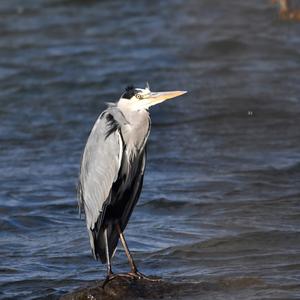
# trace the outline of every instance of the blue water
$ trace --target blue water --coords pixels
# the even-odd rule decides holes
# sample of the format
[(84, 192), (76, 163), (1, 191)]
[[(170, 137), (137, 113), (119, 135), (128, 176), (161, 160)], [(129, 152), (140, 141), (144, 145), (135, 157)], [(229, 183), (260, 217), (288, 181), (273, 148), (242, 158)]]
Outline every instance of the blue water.
[[(83, 285), (87, 282), (104, 278), (106, 267), (92, 259), (84, 220), (79, 218), (75, 192), (81, 155), (90, 129), (107, 102), (117, 101), (125, 86), (132, 83), (142, 88), (147, 80), (152, 90), (188, 90), (187, 95), (151, 109), (152, 129), (148, 145), (148, 159), (143, 192), (125, 233), (138, 266), (145, 274), (160, 276), (167, 280), (214, 283), (214, 289), (200, 290), (195, 299), (210, 299), (300, 299), (300, 98), (300, 24), (278, 21), (277, 8), (268, 1), (208, 0), (138, 1), (2, 0), (0, 4), (0, 172), (0, 299), (54, 299)], [(113, 260), (114, 271), (125, 271), (129, 268), (121, 246)]]

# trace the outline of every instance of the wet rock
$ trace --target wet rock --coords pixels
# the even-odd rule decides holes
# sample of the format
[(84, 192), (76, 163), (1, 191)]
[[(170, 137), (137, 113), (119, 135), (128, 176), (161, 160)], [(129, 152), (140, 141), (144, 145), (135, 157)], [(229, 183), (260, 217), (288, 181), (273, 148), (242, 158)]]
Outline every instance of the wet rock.
[(250, 299), (257, 292), (257, 288), (264, 290), (268, 287), (261, 278), (253, 277), (235, 277), (231, 278), (226, 276), (215, 281), (207, 282), (208, 281), (194, 282), (170, 282), (162, 280), (157, 282), (153, 282), (142, 279), (132, 279), (121, 277), (117, 277), (107, 284), (103, 290), (102, 286), (103, 282), (100, 281), (91, 283), (87, 286), (59, 298), (63, 300), (114, 300), (119, 299), (123, 300), (154, 299), (170, 299), (174, 300), (206, 299)]
[(134, 279), (118, 277), (107, 283), (103, 289), (102, 286), (103, 282), (94, 283), (87, 287), (76, 290), (73, 292), (65, 295), (60, 298), (62, 300), (109, 300), (120, 299), (124, 300), (139, 299), (163, 299), (178, 298), (183, 290), (185, 290), (189, 287), (183, 283), (172, 283), (161, 280), (161, 281), (154, 282), (143, 279)]

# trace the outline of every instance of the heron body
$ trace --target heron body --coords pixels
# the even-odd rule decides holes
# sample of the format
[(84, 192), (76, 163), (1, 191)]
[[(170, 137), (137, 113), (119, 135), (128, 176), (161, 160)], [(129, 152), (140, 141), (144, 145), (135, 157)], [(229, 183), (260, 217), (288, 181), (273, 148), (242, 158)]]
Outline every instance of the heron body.
[(128, 87), (116, 104), (109, 104), (108, 108), (100, 114), (93, 127), (87, 141), (82, 157), (78, 188), (78, 199), (80, 208), (84, 210), (92, 252), (95, 258), (108, 265), (108, 277), (112, 274), (110, 262), (120, 237), (131, 265), (132, 273), (137, 271), (127, 246), (123, 233), (141, 193), (146, 160), (146, 144), (150, 132), (151, 124), (148, 110), (151, 106), (185, 93), (181, 91), (152, 93), (148, 86), (144, 89)]

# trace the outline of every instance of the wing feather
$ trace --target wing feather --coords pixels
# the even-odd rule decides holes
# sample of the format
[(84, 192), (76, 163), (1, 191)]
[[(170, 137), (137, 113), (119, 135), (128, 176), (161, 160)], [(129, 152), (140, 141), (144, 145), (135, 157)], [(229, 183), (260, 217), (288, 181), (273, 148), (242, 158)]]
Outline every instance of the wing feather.
[(96, 259), (100, 258), (103, 264), (106, 262), (104, 235), (104, 228), (107, 228), (108, 238), (109, 255), (112, 256), (116, 248), (119, 238), (118, 232), (115, 227), (115, 222), (118, 221), (122, 230), (124, 230), (140, 195), (144, 177), (146, 151), (145, 146), (150, 130), (150, 122), (145, 136), (140, 136), (143, 140), (139, 147), (133, 144), (128, 154), (128, 133), (126, 130), (126, 125), (130, 126), (123, 114), (116, 106), (109, 108), (100, 115), (95, 124), (91, 132), (83, 153), (79, 179), (78, 190), (79, 206), (83, 208), (86, 216), (86, 222), (93, 254)]
[(93, 253), (95, 257), (95, 250), (94, 239), (92, 233), (99, 217), (103, 211), (104, 202), (110, 200), (112, 186), (117, 179), (122, 160), (123, 150), (123, 145), (122, 138), (118, 129), (117, 122), (113, 118), (112, 114), (107, 110), (100, 115), (93, 127), (86, 144), (83, 154), (81, 164), (78, 188), (79, 206), (84, 209), (87, 227), (90, 237), (90, 241)]

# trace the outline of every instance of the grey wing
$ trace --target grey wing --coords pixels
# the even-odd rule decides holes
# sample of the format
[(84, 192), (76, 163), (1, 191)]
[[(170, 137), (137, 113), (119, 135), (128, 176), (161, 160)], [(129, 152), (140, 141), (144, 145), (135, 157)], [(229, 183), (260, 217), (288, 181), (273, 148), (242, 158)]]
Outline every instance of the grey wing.
[[(118, 221), (122, 231), (124, 231), (134, 208), (137, 202), (142, 188), (145, 165), (145, 152), (144, 150), (136, 161), (137, 167), (132, 169), (132, 165), (128, 170), (126, 164), (126, 158), (123, 162), (118, 179), (113, 185), (109, 202), (104, 204), (104, 211), (94, 231), (95, 251), (95, 257), (101, 259), (102, 263), (106, 263), (105, 246), (103, 234), (103, 230), (101, 230), (102, 222), (107, 223), (108, 246), (110, 258), (114, 254), (119, 238), (119, 234), (113, 222), (105, 222), (114, 219)], [(126, 175), (132, 177), (132, 181), (129, 183), (124, 183), (124, 169), (129, 171)]]
[(95, 257), (95, 246), (92, 232), (99, 217), (103, 209), (103, 205), (106, 200), (109, 200), (112, 186), (117, 179), (122, 159), (123, 151), (123, 144), (121, 136), (115, 124), (109, 122), (112, 117), (106, 110), (97, 120), (91, 132), (84, 150), (81, 163), (78, 190), (78, 196), (79, 206), (84, 209), (91, 246), (94, 255)]

